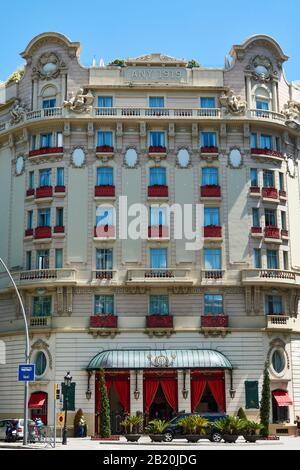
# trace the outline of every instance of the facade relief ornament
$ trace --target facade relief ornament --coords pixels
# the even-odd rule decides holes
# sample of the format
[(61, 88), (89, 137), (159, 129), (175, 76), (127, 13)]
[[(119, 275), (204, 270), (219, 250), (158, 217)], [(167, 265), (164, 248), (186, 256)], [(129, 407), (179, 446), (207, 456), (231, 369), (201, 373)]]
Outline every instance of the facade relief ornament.
[(235, 94), (233, 90), (227, 90), (220, 96), (219, 100), (222, 108), (224, 108), (226, 113), (228, 114), (239, 115), (245, 114), (247, 107), (247, 101), (243, 100), (241, 96)]
[(29, 108), (24, 104), (21, 104), (21, 103), (20, 99), (16, 99), (12, 108), (10, 111), (10, 117), (11, 115), (10, 124), (12, 126), (21, 123), (24, 119), (27, 112), (29, 112)]
[(283, 110), (281, 111), (284, 116), (285, 116), (286, 120), (285, 124), (289, 127), (293, 129), (297, 129), (297, 131), (300, 127), (300, 103), (298, 103), (292, 100), (290, 100), (286, 105), (285, 103)]
[(53, 361), (52, 356), (49, 349), (49, 345), (44, 341), (40, 339), (34, 343), (32, 344), (30, 354), (30, 361), (35, 351), (42, 351), (47, 354), (50, 369), (52, 369), (53, 363)]
[(91, 112), (94, 101), (94, 97), (92, 93), (90, 91), (86, 93), (85, 94), (83, 88), (81, 88), (76, 92), (78, 93), (71, 92), (71, 93), (68, 100), (64, 101), (63, 106), (70, 111), (80, 114), (89, 113)]
[(49, 52), (42, 54), (38, 61), (37, 67), (33, 69), (33, 74), (36, 75), (43, 80), (48, 80), (57, 78), (60, 74), (61, 70), (66, 68), (65, 63), (61, 61), (61, 60), (57, 54), (53, 52)]
[(249, 64), (246, 68), (246, 72), (247, 71), (251, 72), (253, 79), (257, 81), (263, 82), (269, 82), (278, 77), (277, 71), (274, 70), (273, 65), (271, 61), (267, 56), (261, 55), (257, 55), (251, 59)]

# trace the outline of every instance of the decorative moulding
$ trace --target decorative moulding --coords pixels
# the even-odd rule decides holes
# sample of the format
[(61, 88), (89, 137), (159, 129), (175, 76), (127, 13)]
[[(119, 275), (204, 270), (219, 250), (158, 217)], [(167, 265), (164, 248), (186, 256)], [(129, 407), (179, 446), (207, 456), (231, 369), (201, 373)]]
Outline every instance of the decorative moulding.
[(42, 351), (47, 354), (50, 369), (52, 369), (53, 361), (52, 356), (49, 349), (49, 345), (44, 341), (40, 339), (39, 338), (31, 347), (30, 356), (30, 360), (32, 357), (34, 352), (37, 351)]
[(228, 164), (227, 166), (232, 169), (240, 169), (243, 167), (244, 159), (244, 151), (242, 151), (240, 147), (236, 146), (232, 146), (234, 147), (230, 147), (228, 155)]
[(84, 147), (82, 146), (74, 146), (71, 152), (71, 163), (72, 167), (77, 169), (82, 168), (85, 166), (86, 162), (87, 153)]
[(44, 80), (48, 80), (57, 78), (61, 74), (62, 69), (66, 69), (66, 65), (60, 58), (57, 53), (53, 52), (44, 52), (40, 57), (37, 62), (37, 66), (33, 68), (33, 75)]
[(182, 169), (187, 169), (191, 167), (192, 166), (191, 157), (191, 152), (189, 148), (190, 147), (186, 147), (182, 146), (184, 147), (180, 147), (177, 149), (176, 160), (176, 167)]
[(126, 150), (123, 161), (124, 167), (130, 169), (135, 169), (139, 166), (140, 162), (139, 156), (137, 150), (138, 149), (134, 146), (130, 146), (125, 148), (127, 149)]

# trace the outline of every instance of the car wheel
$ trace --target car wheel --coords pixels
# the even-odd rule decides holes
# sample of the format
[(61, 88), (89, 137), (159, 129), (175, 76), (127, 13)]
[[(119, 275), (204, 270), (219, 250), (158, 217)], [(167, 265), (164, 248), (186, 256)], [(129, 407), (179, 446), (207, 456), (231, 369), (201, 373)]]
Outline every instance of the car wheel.
[(169, 432), (168, 432), (164, 434), (164, 441), (167, 442), (172, 442), (173, 438), (173, 434)]
[(222, 435), (218, 432), (214, 432), (211, 434), (210, 441), (216, 443), (217, 443), (221, 442), (222, 438)]

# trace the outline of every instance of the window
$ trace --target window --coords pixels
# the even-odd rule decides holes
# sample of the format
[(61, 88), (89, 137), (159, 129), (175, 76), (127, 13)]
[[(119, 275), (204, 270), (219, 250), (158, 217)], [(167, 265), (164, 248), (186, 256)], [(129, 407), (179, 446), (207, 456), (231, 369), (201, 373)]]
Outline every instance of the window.
[(204, 265), (206, 270), (212, 270), (217, 269), (215, 270), (221, 269), (221, 249), (211, 249), (208, 248), (204, 249)]
[(152, 295), (150, 296), (150, 300), (149, 311), (150, 315), (169, 315), (169, 297), (166, 295)]
[(63, 227), (64, 225), (64, 209), (62, 208), (56, 208), (56, 226), (59, 227)]
[(31, 140), (31, 148), (32, 150), (36, 150), (37, 148), (37, 137), (36, 135), (32, 135)]
[(42, 134), (40, 137), (40, 146), (41, 148), (52, 147), (52, 133), (47, 133), (49, 134)]
[(252, 226), (255, 227), (260, 227), (260, 218), (259, 209), (257, 208), (252, 208)]
[(51, 316), (51, 296), (41, 296), (37, 297), (34, 297), (33, 302), (33, 316), (38, 317), (46, 317)]
[(150, 134), (150, 146), (157, 147), (165, 147), (165, 134), (164, 132), (156, 131), (151, 131)]
[(63, 147), (63, 136), (62, 132), (58, 132), (56, 135), (56, 143), (57, 147)]
[(275, 138), (275, 150), (279, 152), (281, 151), (281, 138), (277, 136)]
[(261, 269), (262, 265), (261, 260), (261, 249), (257, 248), (254, 248), (254, 267), (257, 269)]
[(36, 268), (39, 270), (45, 269), (49, 269), (49, 250), (39, 250), (37, 251), (36, 260)]
[(97, 145), (100, 146), (108, 146), (112, 147), (113, 145), (113, 133), (110, 131), (99, 131), (97, 137)]
[(253, 168), (250, 169), (251, 186), (253, 187), (257, 187), (258, 185), (258, 173), (257, 169)]
[(204, 210), (204, 226), (208, 226), (213, 225), (219, 226), (220, 225), (219, 214), (219, 208), (205, 207)]
[(217, 145), (217, 136), (215, 132), (202, 132), (201, 135), (201, 146), (204, 147), (216, 147)]
[(277, 224), (276, 211), (272, 209), (265, 209), (265, 226), (268, 227), (277, 227)]
[(284, 355), (284, 352), (281, 350), (275, 350), (272, 356), (271, 363), (272, 361), (272, 366), (274, 370), (277, 374), (280, 374), (285, 369), (286, 363)]
[(202, 186), (211, 185), (218, 185), (218, 170), (217, 168), (205, 167), (206, 168), (202, 168)]
[(164, 97), (149, 97), (149, 107), (152, 108), (164, 108)]
[(258, 388), (259, 384), (258, 381), (245, 381), (245, 393), (246, 409), (259, 409), (259, 393)]
[(32, 253), (31, 251), (27, 251), (26, 254), (26, 270), (31, 270), (32, 268)]
[(258, 143), (257, 134), (255, 133), (251, 133), (251, 138), (250, 136), (251, 143), (250, 141), (251, 148), (256, 148), (258, 147)]
[(97, 178), (96, 185), (99, 186), (113, 186), (113, 168), (109, 167), (99, 167), (101, 168), (97, 168)]
[(272, 137), (269, 135), (263, 135), (262, 133), (261, 138), (261, 148), (264, 149), (272, 149)]
[(111, 270), (113, 267), (113, 249), (96, 249), (96, 269), (99, 270)]
[(27, 212), (27, 229), (33, 229), (33, 210), (31, 210)]
[(284, 191), (285, 190), (284, 179), (284, 174), (281, 172), (279, 172), (279, 189), (280, 191)]
[(165, 208), (154, 207), (150, 207), (150, 226), (159, 225), (166, 225), (166, 212)]
[(44, 99), (42, 105), (43, 109), (54, 108), (56, 107), (56, 99), (54, 98), (50, 99)]
[(156, 249), (152, 248), (151, 250), (150, 248), (150, 267), (156, 269), (166, 269), (167, 267), (167, 249), (165, 248)]
[(287, 251), (283, 251), (283, 262), (284, 270), (289, 270), (289, 258), (288, 253)]
[(115, 225), (113, 223), (113, 208), (109, 207), (108, 208), (104, 207), (98, 207), (96, 213), (96, 226), (104, 226), (106, 225), (111, 226)]
[(98, 99), (98, 107), (101, 108), (111, 108), (113, 105), (113, 97), (111, 96), (99, 96)]
[(274, 187), (274, 172), (271, 170), (263, 170), (263, 186), (267, 188), (269, 187), (272, 188)]
[(112, 295), (96, 295), (95, 298), (95, 314), (97, 315), (101, 314), (108, 315), (113, 315), (114, 313), (114, 296)]
[(47, 361), (44, 352), (40, 351), (38, 351), (35, 358), (35, 373), (37, 377), (38, 377), (42, 376), (45, 372), (47, 365)]
[(34, 171), (30, 171), (29, 174), (29, 189), (34, 189)]
[(281, 211), (281, 227), (283, 230), (287, 230), (286, 216), (286, 212), (285, 211)]
[(51, 169), (44, 169), (39, 171), (39, 186), (42, 187), (47, 186), (51, 186)]
[(267, 268), (270, 269), (278, 269), (278, 252), (275, 250), (267, 250)]
[(256, 109), (263, 110), (269, 110), (269, 103), (268, 101), (256, 100)]
[(45, 208), (47, 209), (39, 209), (38, 212), (38, 226), (41, 227), (48, 227), (51, 225), (50, 222), (50, 208)]
[(156, 167), (154, 168), (150, 168), (150, 186), (158, 185), (162, 185), (165, 186), (166, 184), (166, 168), (162, 167)]
[(62, 269), (63, 267), (63, 249), (56, 249), (55, 252), (55, 268), (58, 269)]
[(64, 168), (60, 167), (61, 168), (57, 168), (57, 186), (64, 186)]
[(215, 102), (215, 98), (213, 97), (201, 97), (200, 100), (200, 107), (203, 108), (216, 108)]
[(277, 295), (268, 295), (266, 298), (266, 314), (269, 315), (279, 315), (283, 314), (282, 297)]
[(210, 294), (205, 294), (204, 297), (204, 313), (207, 314), (212, 314), (214, 315), (223, 314), (223, 297), (222, 295)]

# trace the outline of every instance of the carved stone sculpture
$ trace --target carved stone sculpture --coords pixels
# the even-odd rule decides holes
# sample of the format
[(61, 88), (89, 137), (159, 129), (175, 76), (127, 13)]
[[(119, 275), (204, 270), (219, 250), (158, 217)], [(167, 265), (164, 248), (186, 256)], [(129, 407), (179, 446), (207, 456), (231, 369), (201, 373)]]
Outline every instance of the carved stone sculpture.
[(76, 113), (89, 113), (91, 110), (94, 101), (94, 97), (92, 93), (90, 92), (84, 94), (84, 91), (81, 87), (75, 95), (72, 91), (72, 93), (68, 100), (64, 102), (64, 107)]
[(233, 91), (234, 90), (228, 90), (223, 93), (219, 99), (221, 106), (226, 109), (227, 113), (233, 114), (236, 115), (244, 114), (246, 110), (247, 106), (247, 105), (246, 101), (241, 98), (241, 96), (235, 95)]
[(19, 123), (22, 121), (23, 121), (25, 115), (29, 110), (26, 105), (21, 104), (21, 101), (18, 99), (16, 99), (12, 108), (10, 111), (11, 118), (10, 123), (12, 125), (14, 125)]
[(287, 120), (299, 120), (300, 118), (300, 103), (296, 103), (295, 101), (289, 101), (288, 103), (284, 105), (284, 107), (282, 111), (282, 115), (283, 114), (286, 116)]

